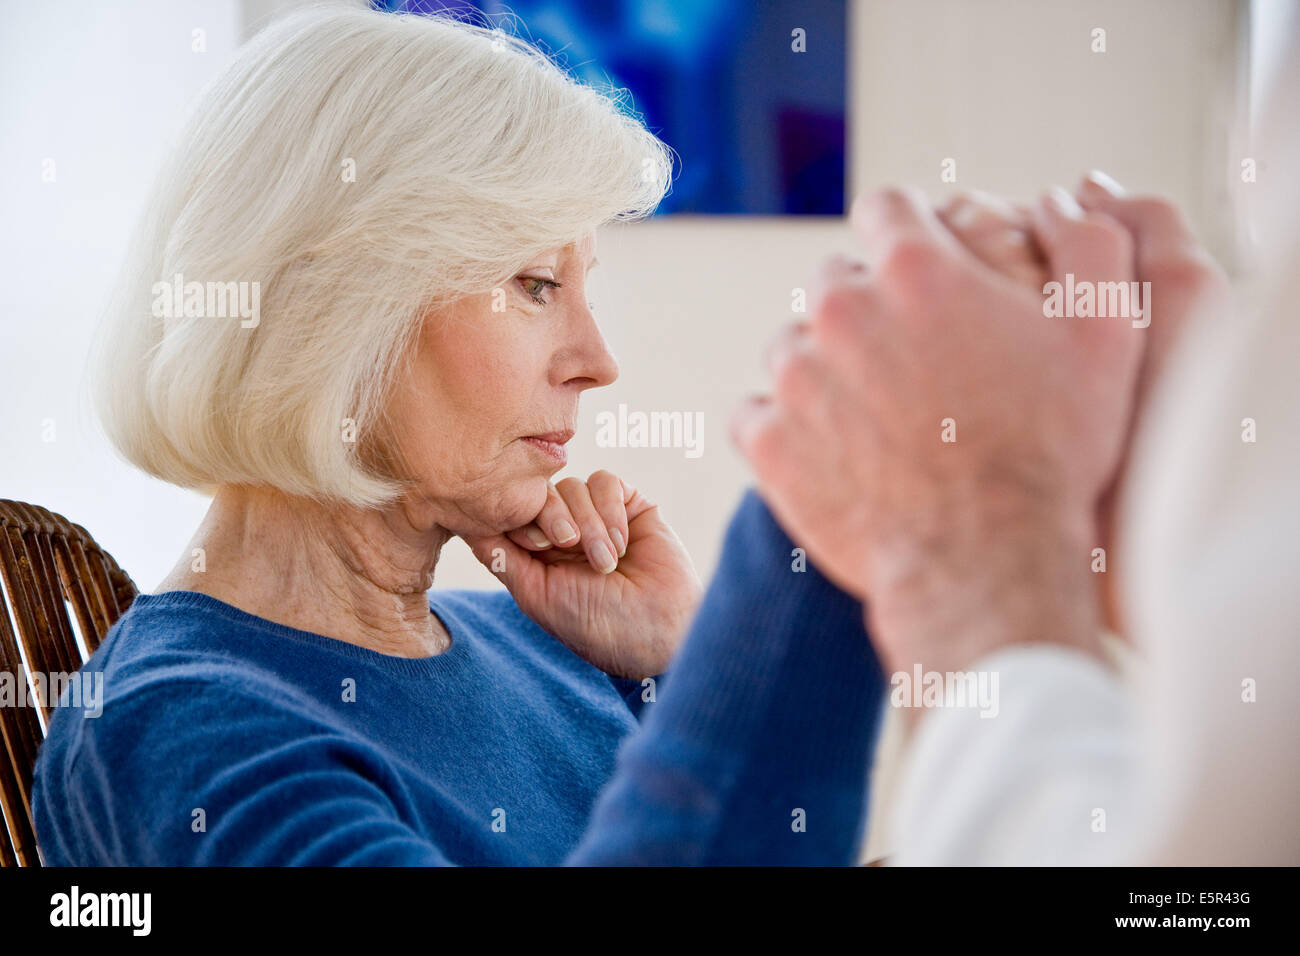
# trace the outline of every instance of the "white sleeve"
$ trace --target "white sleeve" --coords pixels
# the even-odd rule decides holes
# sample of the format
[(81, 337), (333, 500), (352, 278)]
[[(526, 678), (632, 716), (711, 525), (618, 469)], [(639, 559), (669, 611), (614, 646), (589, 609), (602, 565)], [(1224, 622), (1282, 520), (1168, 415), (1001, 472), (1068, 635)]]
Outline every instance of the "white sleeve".
[(894, 803), (894, 830), (888, 842), (900, 851), (889, 861), (894, 865), (1086, 865), (1116, 862), (1133, 844), (1136, 754), (1128, 692), (1119, 676), (1085, 653), (1053, 645), (1023, 645), (990, 654), (969, 668), (988, 675), (989, 685), (996, 688), (996, 711), (981, 716), (979, 708), (929, 707), (920, 719), (906, 757)]

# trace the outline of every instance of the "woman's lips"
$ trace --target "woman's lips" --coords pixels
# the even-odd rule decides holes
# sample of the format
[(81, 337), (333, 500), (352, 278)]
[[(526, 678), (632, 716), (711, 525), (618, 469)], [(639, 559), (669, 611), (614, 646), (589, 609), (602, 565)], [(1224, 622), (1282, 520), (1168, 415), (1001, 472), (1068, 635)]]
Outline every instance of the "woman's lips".
[(567, 464), (567, 451), (564, 445), (574, 436), (572, 431), (555, 432), (539, 435), (527, 436), (522, 439), (525, 443), (537, 449), (561, 465)]

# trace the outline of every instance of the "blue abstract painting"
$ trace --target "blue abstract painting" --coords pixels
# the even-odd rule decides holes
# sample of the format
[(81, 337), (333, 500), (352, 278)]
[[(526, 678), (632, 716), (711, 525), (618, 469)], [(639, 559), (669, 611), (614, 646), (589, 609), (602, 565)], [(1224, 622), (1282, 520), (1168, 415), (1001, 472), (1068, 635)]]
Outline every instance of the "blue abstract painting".
[(418, 15), (444, 12), (518, 35), (538, 46), (577, 79), (596, 86), (629, 90), (631, 109), (680, 156), (670, 193), (660, 205), (659, 214), (843, 215), (845, 211), (847, 13), (845, 0), (527, 0), (468, 2), (452, 0), (372, 0), (375, 8)]

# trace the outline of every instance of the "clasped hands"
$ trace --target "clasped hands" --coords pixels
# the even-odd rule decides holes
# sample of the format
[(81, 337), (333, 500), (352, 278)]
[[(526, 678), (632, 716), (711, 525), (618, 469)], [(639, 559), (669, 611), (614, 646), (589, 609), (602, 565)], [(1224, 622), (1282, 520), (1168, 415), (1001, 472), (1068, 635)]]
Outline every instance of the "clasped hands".
[[(825, 265), (810, 296), (809, 318), (786, 327), (768, 350), (772, 392), (746, 401), (732, 419), (732, 438), (752, 465), (762, 492), (780, 522), (830, 579), (867, 603), (870, 631), (886, 668), (956, 671), (1009, 644), (1051, 640), (1099, 656), (1102, 624), (1122, 632), (1122, 616), (1107, 574), (1091, 571), (1094, 548), (1110, 549), (1115, 495), (1122, 482), (1127, 449), (1147, 392), (1182, 328), (1197, 310), (1220, 311), (1227, 306), (1227, 279), (1192, 236), (1179, 211), (1164, 200), (1128, 197), (1107, 175), (1093, 173), (1071, 194), (1057, 187), (1027, 207), (971, 194), (935, 210), (917, 190), (890, 189), (864, 195), (852, 206), (851, 223), (867, 263), (837, 257)], [(1063, 317), (1044, 314), (1045, 286), (1070, 274), (1074, 289), (1088, 283), (1150, 283), (1149, 327), (1123, 316)]]

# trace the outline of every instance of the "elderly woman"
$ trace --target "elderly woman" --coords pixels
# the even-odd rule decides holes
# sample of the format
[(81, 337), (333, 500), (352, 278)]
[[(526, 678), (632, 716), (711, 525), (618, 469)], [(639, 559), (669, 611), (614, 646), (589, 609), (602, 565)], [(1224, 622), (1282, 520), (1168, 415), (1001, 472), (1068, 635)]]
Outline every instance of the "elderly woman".
[[(881, 684), (863, 632), (861, 607), (804, 564), (752, 493), (730, 527), (722, 569), (697, 617), (701, 586), (680, 541), (646, 497), (609, 472), (550, 483), (565, 462), (581, 392), (614, 382), (618, 371), (583, 294), (599, 224), (650, 213), (669, 185), (670, 152), (610, 98), (577, 84), (525, 43), (453, 20), (342, 10), (297, 14), (257, 37), (205, 93), (164, 174), (103, 338), (98, 401), (109, 435), (128, 459), (150, 474), (183, 487), (213, 489), (212, 507), (173, 571), (153, 592), (140, 595), (86, 666), (106, 675), (103, 716), (88, 721), (70, 707), (57, 708), (36, 769), (34, 811), (41, 848), (49, 864), (361, 864), (851, 862), (861, 833), (867, 764)], [(430, 591), (441, 546), (460, 535), (507, 588), (494, 593)]]

